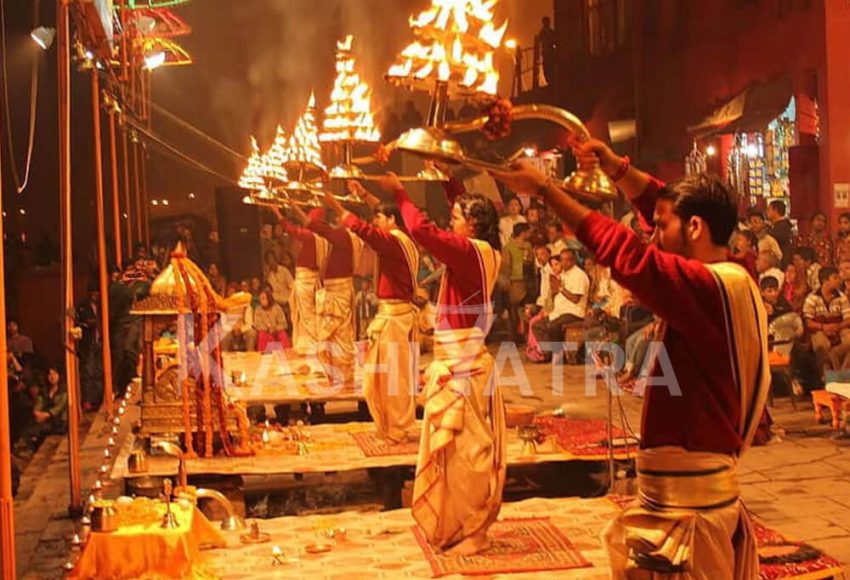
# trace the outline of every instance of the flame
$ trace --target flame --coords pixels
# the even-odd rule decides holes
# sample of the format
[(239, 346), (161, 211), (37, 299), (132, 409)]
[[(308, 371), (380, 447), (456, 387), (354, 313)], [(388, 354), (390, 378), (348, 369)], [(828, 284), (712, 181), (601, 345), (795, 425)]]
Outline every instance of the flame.
[(239, 180), (239, 186), (242, 188), (255, 191), (266, 189), (265, 182), (263, 177), (264, 161), (259, 148), (256, 138), (251, 136), (251, 147), (252, 151), (247, 164)]
[(283, 165), (291, 164), (308, 165), (326, 171), (326, 167), (322, 158), (318, 132), (315, 115), (315, 94), (311, 93), (307, 108), (298, 121), (288, 141), (283, 154)]
[(423, 81), (432, 78), (442, 81), (456, 82), (469, 90), (493, 94), (498, 90), (499, 76), (494, 67), (493, 51), (501, 47), (508, 25), (507, 19), (500, 27), (495, 24), (495, 9), (499, 0), (432, 0), (432, 6), (417, 15), (412, 15), (408, 22), (418, 38), (403, 50), (398, 61), (387, 72), (391, 79), (412, 79)]
[(369, 86), (355, 71), (355, 59), (352, 53), (353, 35), (348, 35), (343, 41), (337, 42), (336, 67), (337, 75), (331, 95), (331, 103), (325, 111), (324, 130), (319, 139), (324, 142), (356, 141), (379, 142), (381, 137), (379, 130), (375, 127), (375, 123), (371, 108), (371, 91)]

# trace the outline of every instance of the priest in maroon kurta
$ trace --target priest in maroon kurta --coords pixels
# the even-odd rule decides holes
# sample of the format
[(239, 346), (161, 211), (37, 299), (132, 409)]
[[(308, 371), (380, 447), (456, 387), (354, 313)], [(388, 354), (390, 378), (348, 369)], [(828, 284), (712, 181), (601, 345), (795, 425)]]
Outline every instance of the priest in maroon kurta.
[(321, 278), (328, 251), (328, 245), (326, 241), (307, 228), (297, 226), (284, 218), (279, 210), (275, 208), (275, 213), (283, 230), (301, 243), (301, 249), (296, 258), (296, 272), (291, 301), (290, 299), (293, 337), (293, 348), (298, 355), (304, 356), (315, 349), (319, 340), (318, 321), (316, 310), (316, 296), (322, 284)]
[(316, 211), (312, 215), (307, 227), (330, 244), (330, 251), (323, 275), (323, 288), (317, 293), (316, 302), (318, 320), (319, 356), (333, 387), (353, 388), (355, 364), (354, 315), (354, 293), (353, 276), (364, 245), (357, 237), (350, 234), (344, 227), (332, 226), (324, 221), (325, 213)]
[(325, 203), (343, 216), (342, 224), (369, 245), (378, 257), (377, 270), (378, 312), (367, 330), (367, 348), (363, 376), (363, 393), (379, 437), (397, 443), (406, 441), (415, 424), (415, 391), (418, 380), (418, 365), (419, 351), (416, 334), (418, 319), (418, 311), (413, 302), (419, 258), (419, 252), (414, 242), (401, 228), (403, 222), (397, 206), (380, 203), (379, 199), (369, 193), (358, 182), (350, 182), (347, 188), (375, 211), (374, 225), (369, 223), (343, 208), (331, 194), (326, 194)]
[(640, 452), (637, 463), (641, 503), (629, 508), (605, 532), (614, 578), (652, 578), (658, 571), (678, 572), (677, 578), (758, 578), (758, 559), (748, 517), (741, 505), (736, 470), (737, 460), (751, 442), (764, 408), (769, 382), (765, 309), (751, 275), (742, 267), (729, 261), (726, 245), (737, 221), (734, 196), (718, 178), (699, 174), (667, 187), (631, 166), (627, 158), (619, 158), (603, 143), (593, 140), (578, 151), (580, 163), (586, 170), (599, 166), (618, 180), (618, 185), (631, 200), (645, 222), (655, 225), (657, 244), (647, 245), (631, 230), (597, 212), (590, 211), (565, 194), (558, 184), (526, 163), (498, 176), (513, 189), (542, 196), (602, 264), (611, 268), (612, 277), (663, 320), (663, 340), (654, 350), (657, 357), (646, 393)]
[(457, 188), (449, 192), (449, 203), (452, 210), (451, 231), (439, 230), (413, 203), (396, 176), (390, 175), (381, 185), (393, 193), (406, 226), (412, 237), (446, 267), (438, 298), (434, 344), (434, 359), (426, 372), (423, 400), (425, 408), (412, 502), (413, 516), (427, 541), (438, 550), (450, 549), (457, 555), (475, 554), (488, 546), (487, 531), (497, 518), (500, 509), (506, 470), (505, 410), (494, 362), (484, 343), (492, 320), (491, 300), (501, 260), (498, 233), (498, 215), (490, 200), (480, 195), (460, 194)]

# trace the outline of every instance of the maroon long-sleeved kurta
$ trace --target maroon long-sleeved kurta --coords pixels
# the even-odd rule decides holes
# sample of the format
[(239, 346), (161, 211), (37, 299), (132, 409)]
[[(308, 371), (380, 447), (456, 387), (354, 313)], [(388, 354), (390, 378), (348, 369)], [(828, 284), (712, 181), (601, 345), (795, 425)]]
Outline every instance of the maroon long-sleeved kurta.
[(346, 228), (335, 228), (320, 220), (312, 219), (307, 227), (311, 231), (327, 240), (331, 245), (330, 251), (325, 269), (324, 278), (328, 280), (342, 278), (349, 278), (353, 276), (354, 264), (354, 250), (351, 238)]
[(284, 231), (292, 237), (299, 240), (302, 246), (296, 258), (296, 267), (305, 268), (314, 271), (318, 270), (315, 238), (315, 234), (307, 228), (300, 227), (293, 224), (286, 220), (280, 220), (280, 224)]
[[(406, 226), (414, 240), (430, 252), (435, 258), (446, 266), (444, 289), (437, 305), (436, 330), (456, 330), (470, 328), (477, 326), (486, 332), (489, 321), (490, 304), (486, 301), (485, 291), (482, 285), (484, 274), (477, 250), (468, 238), (439, 229), (414, 205), (404, 188), (396, 191), (396, 199)], [(455, 184), (451, 184), (446, 189), (449, 205), (453, 206), (456, 198), (463, 190)]]
[(399, 300), (412, 301), (414, 294), (413, 281), (416, 271), (411, 276), (410, 267), (402, 243), (395, 235), (375, 227), (353, 214), (349, 213), (343, 222), (344, 226), (357, 235), (376, 252), (379, 259), (379, 279), (377, 283), (377, 298), (385, 300)]
[[(642, 445), (646, 448), (665, 446), (680, 446), (689, 450), (734, 454), (740, 450), (742, 442), (738, 430), (740, 405), (737, 387), (733, 378), (732, 363), (720, 291), (713, 275), (703, 263), (663, 251), (656, 246), (643, 243), (631, 230), (594, 211), (579, 227), (577, 236), (596, 256), (598, 262), (611, 268), (612, 276), (635, 295), (638, 300), (666, 322), (667, 330), (663, 342), (671, 364), (662, 369), (656, 360), (651, 376), (671, 380), (673, 372), (682, 394), (676, 397), (666, 385), (647, 386), (642, 427)], [(651, 224), (660, 183), (653, 181), (646, 191), (633, 204), (647, 223)]]

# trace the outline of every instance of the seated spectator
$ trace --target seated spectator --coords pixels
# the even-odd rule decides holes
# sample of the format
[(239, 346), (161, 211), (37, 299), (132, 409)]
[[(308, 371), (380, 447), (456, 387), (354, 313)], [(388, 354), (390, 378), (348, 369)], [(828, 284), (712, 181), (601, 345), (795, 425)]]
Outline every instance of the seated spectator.
[(522, 215), (522, 205), (518, 197), (511, 197), (506, 204), (507, 214), (500, 218), (499, 226), (500, 234), (500, 239), (503, 247), (509, 242), (513, 235), (514, 226), (520, 223), (527, 223), (526, 217)]
[(828, 362), (833, 370), (845, 369), (847, 355), (850, 351), (850, 300), (838, 291), (841, 283), (837, 270), (833, 267), (824, 267), (818, 272), (820, 288), (809, 294), (804, 304), (803, 315), (811, 340), (818, 370), (822, 374)]
[(775, 258), (777, 263), (781, 262), (783, 255), (779, 244), (775, 238), (768, 233), (768, 225), (763, 214), (758, 210), (754, 209), (749, 211), (748, 222), (750, 229), (756, 236), (758, 241), (757, 243), (758, 253), (765, 252), (771, 253)]
[(18, 378), (23, 374), (24, 370), (23, 366), (11, 350), (7, 350), (7, 372), (10, 377)]
[(8, 324), (8, 330), (7, 341), (8, 347), (19, 361), (23, 362), (26, 357), (34, 353), (33, 341), (27, 336), (20, 332), (19, 324), (14, 320), (10, 320)]
[[(229, 313), (225, 314), (222, 320), (222, 350), (229, 352), (251, 352), (256, 350), (257, 344), (257, 333), (253, 326), (253, 316), (254, 308), (249, 305), (240, 313)], [(237, 292), (237, 287), (235, 283), (231, 283), (228, 288), (228, 297)]]
[(541, 206), (535, 199), (526, 212), (527, 223), (529, 227), (529, 235), (528, 240), (532, 246), (547, 244), (548, 240), (544, 223), (543, 218), (545, 206)]
[(554, 343), (563, 343), (566, 329), (570, 325), (583, 324), (587, 314), (588, 294), (590, 281), (586, 273), (578, 266), (575, 254), (571, 251), (566, 252), (566, 261), (562, 260), (563, 270), (560, 276), (552, 276), (550, 280), (550, 293), (553, 297), (553, 309), (546, 317), (535, 324), (533, 331), (538, 340)]
[(564, 234), (563, 227), (558, 223), (550, 223), (547, 227), (547, 246), (551, 255), (559, 255), (564, 250), (569, 249)]
[(850, 297), (850, 257), (841, 260), (838, 264), (839, 276), (841, 280), (841, 284), (840, 291), (844, 294)]
[(267, 252), (266, 257), (266, 282), (271, 288), (274, 299), (285, 310), (287, 306), (293, 290), (294, 277), (290, 271), (279, 263), (274, 252)]
[(780, 292), (780, 285), (778, 280), (773, 276), (765, 276), (760, 281), (760, 287), (768, 317), (769, 324), (778, 317), (792, 312), (791, 305)]
[(275, 302), (272, 293), (269, 289), (262, 289), (259, 293), (259, 305), (254, 311), (253, 325), (257, 332), (257, 348), (261, 353), (266, 352), (269, 346), (276, 343), (281, 345), (285, 349), (290, 348), (290, 341), (286, 329), (286, 321), (282, 307)]
[(354, 299), (355, 319), (355, 333), (356, 340), (365, 340), (367, 337), (367, 328), (377, 313), (378, 300), (377, 296), (373, 289), (371, 278), (366, 277), (359, 279), (359, 287)]
[(527, 312), (528, 324), (528, 330), (526, 354), (529, 361), (536, 362), (543, 362), (547, 360), (549, 354), (544, 352), (540, 343), (540, 338), (546, 341), (547, 337), (538, 337), (535, 332), (536, 326), (539, 322), (546, 320), (554, 309), (555, 292), (552, 291), (558, 284), (553, 285), (553, 280), (559, 280), (563, 270), (563, 263), (558, 256), (550, 258), (548, 265), (541, 270), (541, 292), (535, 305), (529, 307)]
[(436, 322), (436, 310), (433, 304), (429, 301), (429, 297), (426, 291), (422, 288), (418, 288), (415, 292), (413, 303), (419, 308), (418, 324), (420, 347), (420, 353), (432, 352), (433, 348), (433, 339)]
[(624, 349), (625, 359), (623, 370), (618, 376), (618, 384), (625, 390), (638, 395), (642, 395), (645, 385), (643, 383), (651, 370), (647, 356), (652, 342), (655, 341), (661, 324), (658, 319), (653, 318), (650, 322), (632, 332), (626, 340)]
[(819, 290), (820, 284), (819, 271), (823, 265), (817, 262), (815, 251), (812, 247), (803, 246), (796, 248), (793, 255), (792, 262), (797, 270), (798, 274), (803, 275), (811, 291)]
[(806, 298), (811, 291), (807, 282), (806, 276), (801, 276), (797, 268), (792, 262), (785, 269), (785, 281), (782, 290), (782, 295), (789, 303), (794, 312), (801, 313)]
[(29, 429), (34, 422), (33, 410), (35, 402), (31, 396), (26, 384), (21, 378), (14, 376), (10, 376), (8, 381), (9, 387), (9, 410), (10, 432), (10, 442), (14, 445), (28, 428)]
[(67, 391), (57, 368), (51, 366), (47, 373), (47, 384), (40, 391), (33, 407), (33, 423), (25, 431), (24, 436), (32, 451), (37, 449), (45, 437), (51, 434), (62, 434), (66, 432), (68, 407)]
[(552, 256), (547, 246), (543, 245), (539, 245), (534, 248), (533, 253), (534, 258), (532, 266), (532, 273), (529, 285), (529, 290), (526, 303), (533, 305), (539, 303), (542, 292), (543, 284), (543, 279), (547, 274), (549, 270), (549, 262)]
[(511, 336), (514, 341), (518, 342), (520, 331), (520, 312), (528, 294), (528, 284), (526, 278), (526, 265), (532, 265), (532, 246), (529, 242), (529, 224), (519, 223), (514, 226), (514, 230), (511, 240), (502, 248), (502, 270), (501, 275), (503, 279), (502, 285), (508, 290), (508, 310)]
[(748, 230), (740, 230), (733, 233), (730, 243), (731, 256), (735, 258), (751, 273), (755, 272), (756, 267), (758, 240), (754, 233)]
[(844, 212), (839, 215), (838, 222), (838, 233), (835, 245), (835, 263), (840, 266), (843, 261), (850, 261), (850, 212)]
[(774, 254), (768, 251), (760, 251), (756, 263), (756, 270), (759, 282), (768, 277), (774, 277), (778, 282), (780, 288), (784, 286), (785, 276), (784, 272), (779, 267), (779, 262)]
[(797, 247), (809, 247), (813, 249), (814, 253), (813, 262), (815, 261), (822, 266), (830, 265), (834, 265), (835, 249), (834, 244), (828, 233), (828, 224), (826, 215), (821, 211), (815, 211), (811, 218), (810, 234), (798, 237)]
[(227, 287), (227, 279), (221, 272), (217, 263), (211, 263), (208, 268), (207, 275), (211, 285), (216, 293), (223, 296), (225, 294)]

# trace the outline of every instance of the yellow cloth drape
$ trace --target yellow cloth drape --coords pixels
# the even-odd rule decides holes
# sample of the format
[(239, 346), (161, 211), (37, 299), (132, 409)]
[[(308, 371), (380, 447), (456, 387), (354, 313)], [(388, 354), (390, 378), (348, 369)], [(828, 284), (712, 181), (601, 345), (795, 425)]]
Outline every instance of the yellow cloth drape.
[[(183, 509), (177, 504), (171, 504), (179, 525), (177, 529), (164, 529), (160, 527), (161, 517), (149, 524), (141, 524), (124, 527), (112, 533), (92, 533), (71, 576), (74, 580), (153, 579), (163, 578), (211, 580), (217, 577), (204, 567), (201, 546), (225, 547), (225, 539), (196, 508)], [(160, 510), (160, 516), (166, 512), (163, 505)]]
[(380, 437), (396, 442), (404, 441), (408, 430), (415, 424), (415, 391), (418, 380), (419, 347), (416, 338), (418, 323), (418, 310), (409, 302), (381, 300), (378, 306), (378, 311), (367, 332), (369, 342), (366, 357), (367, 366), (363, 376), (364, 396)]
[(293, 348), (298, 355), (305, 356), (313, 349), (318, 341), (318, 319), (316, 309), (316, 296), (321, 286), (321, 280), (317, 272), (304, 268), (297, 268), (292, 295), (290, 300), (291, 312)]
[(352, 277), (325, 280), (323, 288), (318, 291), (316, 298), (316, 305), (318, 317), (318, 338), (322, 346), (319, 352), (319, 359), (325, 367), (332, 385), (341, 380), (347, 385), (353, 385), (355, 361), (354, 318), (354, 289)]
[[(741, 502), (737, 471), (737, 457), (711, 453), (691, 452), (675, 446), (641, 450), (637, 460), (640, 502), (627, 508), (603, 533), (614, 579), (714, 580), (756, 580), (759, 576), (757, 547), (749, 514)], [(760, 293), (748, 273), (737, 264), (723, 263), (708, 266), (716, 278), (723, 301), (723, 318), (730, 341), (728, 347), (730, 364), (740, 397), (739, 433), (742, 439), (741, 454), (751, 443), (764, 410), (770, 382), (767, 345), (767, 317)]]

